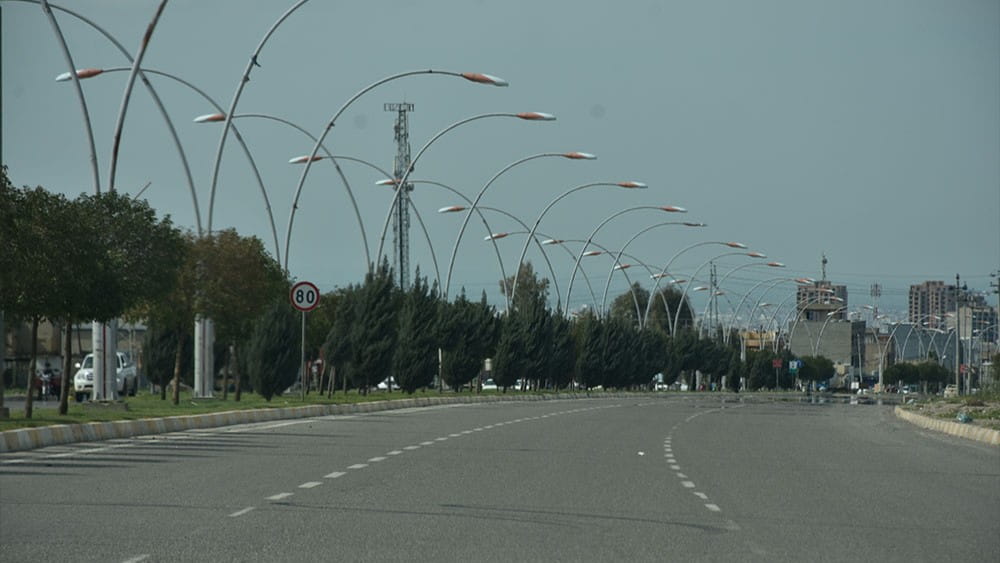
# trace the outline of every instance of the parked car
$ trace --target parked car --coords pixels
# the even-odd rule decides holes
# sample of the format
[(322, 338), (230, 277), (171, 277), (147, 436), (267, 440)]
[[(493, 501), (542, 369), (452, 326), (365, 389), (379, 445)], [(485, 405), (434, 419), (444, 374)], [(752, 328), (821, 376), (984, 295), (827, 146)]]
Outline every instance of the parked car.
[[(120, 396), (134, 396), (137, 390), (138, 382), (136, 368), (125, 353), (117, 352), (117, 367), (115, 377), (116, 388)], [(75, 398), (77, 402), (82, 402), (92, 395), (94, 378), (94, 359), (93, 354), (86, 354), (73, 379)]]
[(488, 378), (483, 381), (481, 389), (484, 391), (497, 391), (498, 387), (492, 378)]
[(957, 385), (953, 384), (948, 384), (945, 388), (942, 395), (946, 398), (957, 397), (958, 395), (958, 390)]

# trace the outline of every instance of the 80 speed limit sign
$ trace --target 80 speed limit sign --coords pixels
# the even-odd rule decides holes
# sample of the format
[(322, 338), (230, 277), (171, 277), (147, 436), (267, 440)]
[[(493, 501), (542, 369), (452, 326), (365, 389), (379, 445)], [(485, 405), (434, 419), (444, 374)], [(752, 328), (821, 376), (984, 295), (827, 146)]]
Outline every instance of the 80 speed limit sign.
[(303, 281), (297, 283), (291, 288), (290, 299), (293, 306), (297, 309), (303, 312), (311, 311), (318, 306), (320, 294), (316, 286), (309, 282)]

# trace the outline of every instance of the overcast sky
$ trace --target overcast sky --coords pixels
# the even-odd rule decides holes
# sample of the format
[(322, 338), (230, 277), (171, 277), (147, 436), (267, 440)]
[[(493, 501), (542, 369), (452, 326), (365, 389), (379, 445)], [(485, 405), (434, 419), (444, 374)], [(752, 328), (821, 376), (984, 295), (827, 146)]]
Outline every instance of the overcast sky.
[[(324, 143), (331, 151), (393, 170), (395, 113), (383, 111), (384, 102), (410, 102), (410, 146), (414, 155), (436, 134), (459, 120), (486, 113), (541, 111), (558, 116), (554, 123), (495, 118), (473, 121), (439, 137), (420, 158), (412, 178), (446, 184), (472, 199), (501, 168), (533, 154), (584, 151), (598, 155), (594, 162), (542, 157), (516, 166), (493, 182), (479, 204), (507, 211), (530, 225), (551, 200), (580, 184), (634, 180), (649, 184), (647, 191), (600, 187), (577, 191), (552, 207), (537, 229), (549, 237), (586, 240), (601, 221), (632, 207), (674, 205), (690, 210), (682, 216), (645, 208), (625, 212), (602, 227), (593, 240), (615, 252), (640, 231), (662, 222), (684, 220), (709, 223), (701, 229), (670, 225), (650, 229), (628, 245), (629, 262), (660, 270), (683, 249), (707, 241), (737, 241), (788, 265), (784, 271), (754, 266), (727, 273), (754, 260), (717, 245), (696, 246), (676, 257), (670, 272), (685, 278), (713, 258), (727, 298), (734, 303), (754, 285), (779, 276), (820, 278), (821, 255), (828, 256), (827, 279), (848, 286), (851, 309), (871, 303), (870, 286), (882, 284), (881, 308), (904, 312), (909, 284), (930, 280), (953, 282), (957, 272), (973, 289), (986, 290), (1000, 265), (1000, 3), (995, 0), (579, 1), (343, 1), (311, 0), (284, 20), (264, 47), (235, 113), (274, 115), (319, 136), (338, 109), (358, 91), (388, 75), (419, 69), (484, 72), (509, 80), (509, 88), (484, 86), (447, 76), (414, 76), (390, 82), (361, 96), (340, 117)], [(82, 115), (72, 83), (53, 80), (68, 67), (52, 28), (37, 2), (2, 1), (2, 159), (16, 185), (39, 185), (71, 196), (95, 190)], [(250, 55), (292, 1), (169, 1), (146, 53), (143, 68), (175, 74), (226, 107), (230, 105)], [(289, 272), (326, 290), (362, 280), (367, 257), (347, 191), (329, 161), (314, 162), (303, 186), (290, 242)], [(148, 92), (137, 83), (125, 124), (115, 188), (133, 194), (151, 182), (143, 197), (182, 227), (196, 229), (194, 206), (179, 155)], [(278, 121), (247, 117), (234, 120), (252, 153), (270, 200), (282, 255), (292, 201), (303, 167), (286, 161), (314, 149), (309, 137)], [(191, 121), (215, 109), (188, 86), (150, 74), (189, 160), (204, 229), (208, 227), (210, 181), (222, 126)], [(263, 197), (246, 158), (230, 135), (223, 156), (212, 226), (257, 235), (275, 252)], [(417, 184), (412, 198), (433, 246), (413, 215), (411, 263), (432, 279), (445, 279), (463, 214), (437, 214), (439, 207), (461, 203), (458, 197), (435, 185)], [(501, 303), (499, 266), (481, 222), (471, 221), (458, 249), (450, 288)], [(134, 54), (159, 2), (148, 0), (80, 0), (64, 5), (99, 25)], [(119, 71), (81, 82), (95, 135), (102, 190), (108, 187), (111, 140), (128, 73)], [(383, 174), (356, 161), (340, 163), (357, 202), (372, 257), (376, 257), (392, 191), (374, 184)], [(76, 67), (117, 68), (130, 64), (107, 39), (72, 15), (55, 10)], [(599, 305), (613, 258), (586, 257), (569, 299), (572, 309), (593, 301), (585, 279), (590, 281)], [(570, 252), (549, 246), (559, 289), (566, 294), (580, 243), (565, 243)], [(525, 234), (513, 234), (499, 242), (505, 271), (513, 273)], [(524, 231), (512, 219), (487, 210), (492, 231)], [(792, 291), (781, 284), (766, 297), (759, 288), (750, 298), (777, 302)], [(637, 265), (624, 272), (650, 288), (650, 276)], [(625, 276), (614, 273), (610, 296), (625, 291)], [(527, 257), (548, 275), (538, 249)], [(707, 283), (708, 266), (695, 283)]]

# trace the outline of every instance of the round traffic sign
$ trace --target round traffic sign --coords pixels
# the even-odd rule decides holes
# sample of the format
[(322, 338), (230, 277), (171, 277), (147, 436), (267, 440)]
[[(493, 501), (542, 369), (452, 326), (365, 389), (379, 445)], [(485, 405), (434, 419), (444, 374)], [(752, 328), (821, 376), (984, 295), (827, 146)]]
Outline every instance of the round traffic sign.
[(290, 299), (293, 306), (297, 309), (304, 312), (310, 311), (314, 309), (318, 306), (320, 295), (318, 288), (310, 282), (303, 281), (297, 283), (291, 288), (290, 295)]

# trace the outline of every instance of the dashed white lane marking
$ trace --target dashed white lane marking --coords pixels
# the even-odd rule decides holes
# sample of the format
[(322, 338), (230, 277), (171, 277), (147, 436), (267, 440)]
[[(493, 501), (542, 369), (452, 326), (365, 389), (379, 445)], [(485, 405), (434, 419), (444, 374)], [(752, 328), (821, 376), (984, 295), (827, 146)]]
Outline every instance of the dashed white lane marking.
[(403, 451), (399, 450), (392, 450), (394, 451), (387, 452), (386, 455), (388, 456), (392, 456), (399, 455), (403, 453)]
[(312, 482), (307, 482), (302, 484), (297, 487), (303, 489), (308, 489), (316, 487), (322, 485), (322, 483), (320, 482), (314, 481)]
[(143, 554), (126, 560), (122, 563), (138, 563), (147, 559), (150, 557), (150, 554)]
[(289, 493), (285, 492), (287, 493), (281, 493), (267, 497), (267, 500), (281, 500), (288, 497), (293, 496), (293, 493)]
[(695, 486), (695, 484), (691, 481), (682, 481), (682, 485), (686, 488), (694, 488)]
[(680, 466), (678, 465), (670, 465), (670, 468), (675, 471), (680, 470)]
[(439, 438), (435, 438), (436, 443), (437, 442), (440, 442), (445, 441), (449, 439), (448, 437), (437, 437)]
[(406, 446), (402, 449), (405, 450), (410, 451), (419, 449), (420, 447), (421, 446), (411, 445), (410, 446)]
[(233, 517), (233, 518), (241, 516), (248, 513), (256, 508), (254, 507), (248, 507), (230, 514), (229, 513), (229, 517)]
[(694, 492), (693, 494), (697, 496), (701, 499), (704, 500), (708, 500), (708, 496), (704, 493), (700, 492)]
[(454, 438), (460, 437), (462, 435), (459, 433), (453, 433), (449, 435), (449, 437)]
[(387, 459), (387, 457), (379, 456), (378, 457), (374, 457), (368, 460), (366, 460), (370, 463), (375, 463), (383, 461)]
[(434, 442), (432, 441), (425, 441), (420, 443), (421, 446), (429, 446), (434, 444)]
[(722, 510), (717, 505), (713, 504), (705, 504), (705, 507), (714, 512), (719, 512)]
[(684, 474), (679, 472), (677, 473), (677, 477), (682, 479), (686, 479), (688, 477)]
[(347, 469), (355, 470), (362, 469), (368, 467), (368, 464), (365, 464), (359, 463), (350, 466), (349, 465)]
[(12, 464), (23, 463), (27, 461), (27, 459), (18, 459), (4, 460), (0, 463), (7, 464)]
[(331, 479), (339, 478), (340, 477), (346, 474), (345, 472), (333, 472), (324, 476), (324, 478)]

